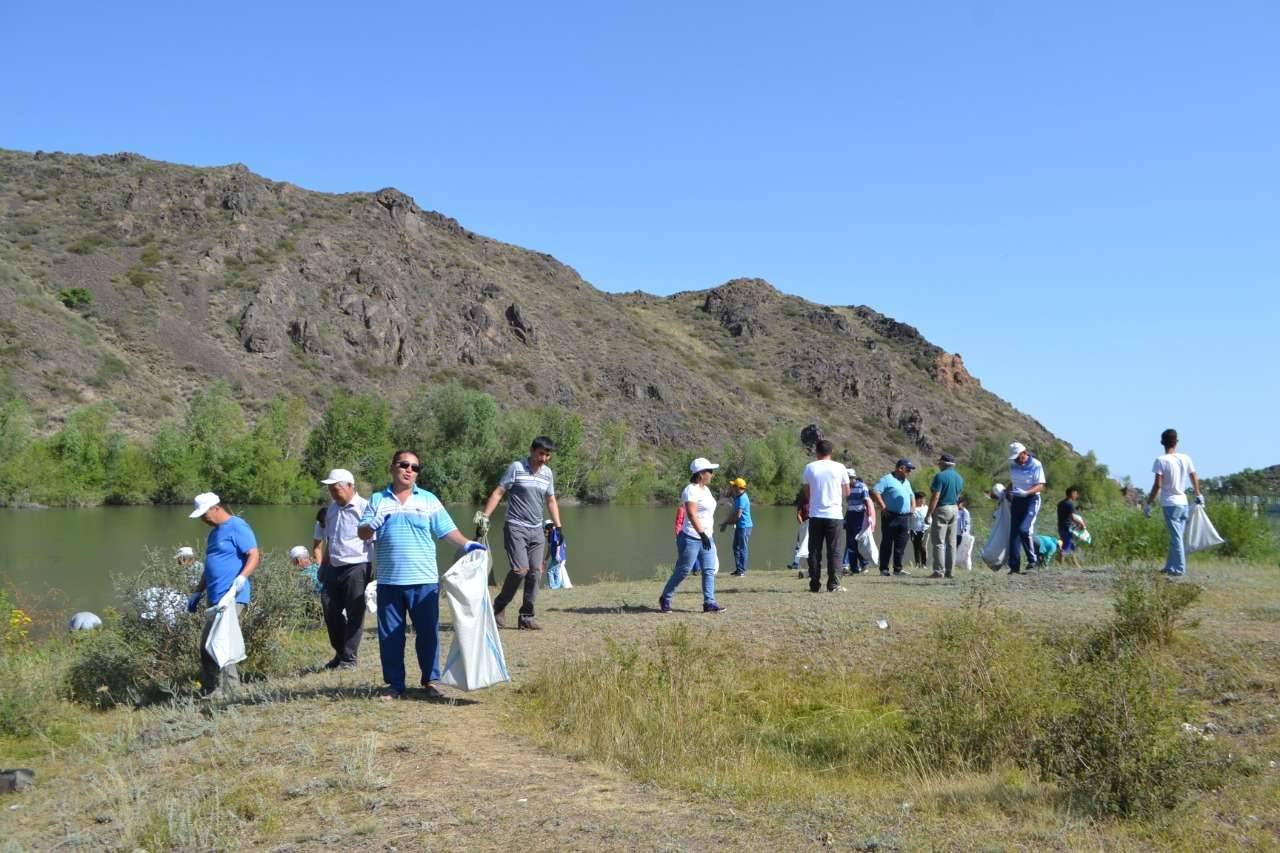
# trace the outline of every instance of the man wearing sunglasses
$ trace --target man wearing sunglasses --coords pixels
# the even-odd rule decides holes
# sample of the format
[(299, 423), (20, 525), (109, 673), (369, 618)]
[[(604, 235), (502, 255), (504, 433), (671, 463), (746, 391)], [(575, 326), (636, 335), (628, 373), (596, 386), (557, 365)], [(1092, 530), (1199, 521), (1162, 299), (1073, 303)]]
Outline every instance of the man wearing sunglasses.
[(358, 536), (363, 540), (376, 539), (375, 551), (378, 569), (377, 622), (383, 679), (389, 686), (379, 697), (384, 700), (402, 699), (407, 686), (404, 658), (406, 617), (413, 622), (416, 634), (415, 645), (422, 683), (427, 699), (443, 699), (445, 695), (431, 683), (439, 679), (439, 572), (437, 567), (435, 540), (444, 539), (468, 552), (485, 547), (466, 538), (457, 528), (437, 496), (415, 484), (422, 465), (413, 451), (401, 450), (394, 453), (390, 467), (391, 484), (371, 497), (360, 521)]

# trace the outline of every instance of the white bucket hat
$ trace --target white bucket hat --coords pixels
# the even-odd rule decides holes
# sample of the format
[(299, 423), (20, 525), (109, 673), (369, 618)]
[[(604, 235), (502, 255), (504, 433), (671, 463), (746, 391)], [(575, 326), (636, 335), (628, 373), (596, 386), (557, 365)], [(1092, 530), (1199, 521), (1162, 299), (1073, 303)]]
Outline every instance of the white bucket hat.
[(189, 515), (190, 518), (200, 518), (212, 508), (220, 504), (220, 499), (217, 494), (210, 492), (206, 492), (196, 496), (193, 501), (193, 510)]
[(690, 473), (694, 474), (708, 470), (714, 470), (720, 467), (718, 463), (713, 463), (704, 457), (698, 457), (693, 460), (690, 465)]

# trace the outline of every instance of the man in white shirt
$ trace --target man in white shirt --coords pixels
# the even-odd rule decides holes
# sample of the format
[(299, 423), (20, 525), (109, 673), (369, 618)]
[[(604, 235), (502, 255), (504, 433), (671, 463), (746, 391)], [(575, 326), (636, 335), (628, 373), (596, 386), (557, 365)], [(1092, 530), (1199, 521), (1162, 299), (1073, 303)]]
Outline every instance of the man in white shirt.
[(334, 469), (320, 482), (326, 486), (333, 501), (316, 517), (314, 558), (319, 565), (318, 576), (321, 587), (321, 602), (329, 639), (336, 655), (325, 665), (330, 669), (353, 669), (356, 665), (365, 612), (365, 588), (373, 578), (371, 559), (373, 540), (361, 540), (358, 534), (359, 523), (368, 503), (354, 488), (354, 476), (347, 469)]
[(803, 497), (808, 506), (809, 524), (809, 576), (810, 592), (821, 592), (821, 563), (824, 546), (827, 554), (827, 591), (832, 592), (840, 590), (839, 575), (843, 552), (840, 541), (840, 535), (845, 513), (844, 502), (850, 492), (850, 481), (846, 466), (831, 459), (833, 443), (823, 438), (815, 445), (817, 459), (804, 467)]
[(1037, 565), (1037, 554), (1034, 543), (1035, 525), (1042, 499), (1041, 495), (1046, 485), (1046, 479), (1042, 463), (1021, 443), (1014, 442), (1009, 445), (1010, 483), (1006, 496), (1010, 502), (1010, 539), (1007, 557), (1010, 575), (1021, 573), (1020, 562), (1020, 552), (1025, 552), (1027, 560), (1027, 571)]
[(1177, 452), (1178, 435), (1175, 429), (1165, 429), (1161, 435), (1161, 443), (1165, 453), (1153, 462), (1154, 482), (1147, 501), (1150, 506), (1159, 495), (1170, 540), (1168, 554), (1162, 573), (1172, 577), (1185, 576), (1186, 568), (1186, 559), (1183, 536), (1190, 509), (1186, 492), (1190, 488), (1194, 489), (1196, 504), (1203, 505), (1204, 500), (1192, 459), (1186, 454)]

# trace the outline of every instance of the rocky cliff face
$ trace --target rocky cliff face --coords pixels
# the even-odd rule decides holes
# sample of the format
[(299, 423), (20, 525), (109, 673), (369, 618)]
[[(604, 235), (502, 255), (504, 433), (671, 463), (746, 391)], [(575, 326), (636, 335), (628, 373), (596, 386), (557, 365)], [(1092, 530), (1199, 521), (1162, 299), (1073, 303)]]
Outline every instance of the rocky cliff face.
[[(458, 380), (514, 404), (553, 402), (579, 411), (590, 427), (621, 417), (653, 444), (707, 445), (765, 433), (776, 425), (816, 422), (867, 465), (901, 453), (962, 452), (984, 434), (1012, 431), (1034, 445), (1054, 440), (1044, 428), (989, 393), (965, 369), (961, 357), (930, 345), (915, 329), (864, 306), (826, 307), (785, 295), (761, 279), (738, 279), (706, 291), (666, 296), (601, 293), (556, 259), (475, 234), (395, 189), (340, 195), (319, 194), (262, 178), (239, 165), (204, 169), (160, 163), (129, 154), (95, 157), (0, 151), (0, 331), (6, 339), (10, 379), (35, 405), (56, 415), (89, 400), (112, 398), (130, 430), (149, 433), (197, 387), (218, 377), (232, 381), (250, 407), (283, 392), (302, 394), (318, 412), (335, 388), (381, 393), (395, 401), (431, 384)], [(72, 310), (57, 299), (77, 287), (91, 293), (91, 303)]]

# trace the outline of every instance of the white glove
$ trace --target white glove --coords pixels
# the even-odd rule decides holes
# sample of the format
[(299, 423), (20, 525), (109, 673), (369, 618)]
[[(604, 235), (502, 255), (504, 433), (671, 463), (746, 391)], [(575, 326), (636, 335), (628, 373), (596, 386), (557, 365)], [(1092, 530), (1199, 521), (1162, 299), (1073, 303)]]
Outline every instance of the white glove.
[(247, 582), (247, 579), (242, 575), (238, 575), (234, 580), (232, 584), (232, 590), (237, 594), (242, 590)]
[(1205, 506), (1205, 498), (1203, 494), (1199, 494), (1195, 496), (1195, 504), (1201, 506)]
[(1143, 511), (1144, 517), (1149, 519), (1151, 516), (1151, 512), (1152, 512), (1150, 504), (1143, 502)]

